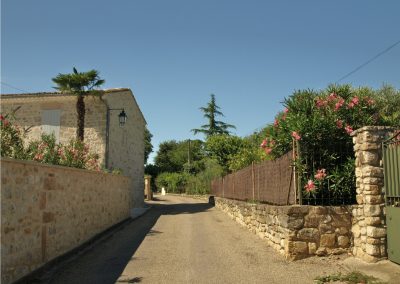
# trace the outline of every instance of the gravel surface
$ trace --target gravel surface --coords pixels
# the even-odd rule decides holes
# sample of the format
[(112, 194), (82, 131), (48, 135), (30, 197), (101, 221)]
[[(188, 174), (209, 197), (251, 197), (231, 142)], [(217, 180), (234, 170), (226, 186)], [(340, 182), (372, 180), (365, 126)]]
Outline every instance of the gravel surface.
[(319, 258), (315, 257), (293, 262), (286, 261), (281, 255), (268, 246), (266, 242), (239, 225), (222, 212), (201, 200), (177, 196), (157, 196), (155, 201), (150, 202), (152, 209), (143, 216), (133, 221), (83, 254), (57, 268), (44, 283), (157, 283), (312, 283), (316, 276), (335, 273), (339, 271), (346, 272), (340, 263), (345, 256), (338, 256)]

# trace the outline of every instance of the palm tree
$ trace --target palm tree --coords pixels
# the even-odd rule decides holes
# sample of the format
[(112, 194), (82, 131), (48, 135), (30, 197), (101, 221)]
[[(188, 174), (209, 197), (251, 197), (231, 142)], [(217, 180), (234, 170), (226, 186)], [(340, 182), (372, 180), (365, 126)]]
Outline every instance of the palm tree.
[(73, 94), (77, 96), (76, 108), (77, 114), (77, 138), (83, 141), (84, 139), (85, 107), (84, 99), (85, 95), (98, 95), (99, 91), (95, 89), (106, 83), (105, 80), (101, 79), (97, 70), (91, 70), (87, 72), (78, 72), (74, 66), (73, 69), (73, 73), (67, 74), (59, 74), (51, 80), (58, 86), (53, 87), (63, 93), (69, 93)]
[(192, 129), (195, 135), (198, 133), (203, 133), (208, 137), (213, 135), (224, 134), (229, 134), (228, 128), (232, 128), (235, 129), (236, 127), (234, 125), (228, 124), (224, 122), (216, 120), (216, 116), (221, 115), (219, 116), (224, 116), (222, 112), (220, 111), (220, 107), (216, 105), (215, 99), (215, 95), (211, 93), (211, 99), (209, 103), (208, 103), (206, 107), (201, 107), (200, 110), (204, 113), (204, 117), (208, 120), (208, 124), (202, 125), (200, 129)]

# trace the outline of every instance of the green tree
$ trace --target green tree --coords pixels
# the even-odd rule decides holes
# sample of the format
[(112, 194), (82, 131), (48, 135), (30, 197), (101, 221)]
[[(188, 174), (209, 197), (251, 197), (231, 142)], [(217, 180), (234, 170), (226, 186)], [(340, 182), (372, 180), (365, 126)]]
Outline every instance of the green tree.
[(229, 172), (229, 163), (233, 156), (237, 154), (243, 146), (243, 139), (237, 136), (232, 136), (226, 134), (222, 135), (215, 135), (211, 136), (206, 140), (205, 145), (205, 149), (208, 156), (209, 157), (217, 160), (219, 164), (223, 167), (225, 172)]
[(95, 70), (91, 70), (87, 72), (78, 72), (74, 66), (73, 73), (67, 74), (59, 74), (51, 80), (58, 86), (54, 87), (54, 88), (64, 93), (69, 93), (73, 94), (77, 96), (76, 111), (77, 109), (77, 138), (82, 141), (84, 140), (85, 107), (84, 99), (86, 95), (98, 95), (99, 91), (95, 90), (105, 83), (105, 81), (99, 77), (99, 72)]
[(151, 140), (153, 136), (148, 129), (146, 125), (144, 135), (144, 144), (145, 142), (144, 149), (144, 164), (147, 164), (148, 158), (150, 154), (153, 150), (153, 146), (151, 142)]
[(209, 194), (211, 189), (211, 181), (216, 178), (223, 176), (224, 170), (215, 159), (205, 158), (201, 161), (204, 163), (204, 169), (196, 174), (197, 175), (192, 175), (188, 176), (187, 181), (185, 187), (185, 194)]
[[(179, 141), (171, 140), (169, 141), (165, 141), (160, 144), (155, 159), (155, 164), (160, 170), (160, 172), (168, 172), (172, 173), (177, 172), (182, 172), (187, 166), (189, 151), (189, 141)], [(193, 171), (198, 171), (198, 162), (205, 156), (203, 148), (203, 142), (199, 140), (191, 140), (190, 143), (190, 153), (191, 167), (194, 167)]]
[(266, 154), (263, 151), (260, 146), (265, 136), (265, 131), (260, 132), (247, 136), (242, 139), (242, 146), (238, 149), (237, 153), (231, 155), (228, 162), (229, 170), (233, 171), (237, 171), (250, 165), (254, 162), (258, 163), (267, 158)]
[(155, 157), (155, 165), (159, 170), (161, 172), (176, 172), (180, 170), (180, 167), (174, 162), (172, 158), (172, 154), (177, 148), (177, 143), (174, 139), (169, 141), (165, 141), (161, 143), (160, 142), (159, 148)]
[(204, 114), (203, 116), (208, 120), (208, 124), (202, 125), (200, 129), (194, 129), (190, 130), (196, 135), (198, 133), (202, 133), (209, 137), (213, 135), (222, 134), (229, 134), (228, 128), (232, 128), (235, 129), (236, 127), (234, 125), (228, 124), (224, 122), (216, 120), (216, 116), (223, 116), (223, 114), (220, 110), (220, 107), (216, 104), (215, 95), (211, 93), (211, 98), (209, 102), (206, 107), (201, 107), (200, 109)]
[(382, 119), (382, 125), (386, 125), (399, 126), (400, 124), (400, 90), (396, 90), (393, 86), (388, 85), (384, 85), (381, 89), (377, 90), (375, 96), (378, 105), (379, 113)]

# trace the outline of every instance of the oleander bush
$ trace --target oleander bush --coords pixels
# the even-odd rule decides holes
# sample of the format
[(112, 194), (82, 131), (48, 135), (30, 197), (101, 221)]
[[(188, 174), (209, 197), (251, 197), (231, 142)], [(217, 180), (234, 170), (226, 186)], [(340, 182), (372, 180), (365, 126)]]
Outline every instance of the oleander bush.
[(279, 157), (297, 146), (299, 150), (299, 156), (296, 162), (296, 166), (300, 172), (303, 197), (313, 204), (339, 204), (355, 202), (355, 187), (354, 156), (352, 138), (350, 134), (355, 130), (366, 125), (395, 126), (400, 126), (400, 92), (390, 87), (385, 87), (378, 91), (367, 88), (353, 88), (349, 85), (333, 85), (322, 91), (305, 90), (297, 91), (283, 102), (284, 111), (278, 113), (273, 124), (267, 128), (265, 139), (261, 142), (261, 147), (269, 158), (273, 159)]
[(0, 144), (1, 152), (1, 157), (8, 157), (18, 159), (23, 159), (25, 156), (24, 145), (23, 138), (24, 134), (22, 129), (16, 125), (12, 124), (13, 118), (13, 114), (5, 114), (7, 115), (0, 114), (0, 130), (1, 130), (0, 134), (1, 140)]
[(89, 147), (85, 143), (78, 139), (71, 139), (69, 143), (65, 145), (56, 142), (56, 136), (43, 134), (39, 140), (31, 141), (25, 141), (26, 131), (25, 129), (21, 129), (15, 122), (13, 115), (9, 114), (6, 115), (0, 114), (1, 140), (1, 156), (10, 158), (36, 161), (42, 163), (93, 170), (100, 171), (99, 162), (99, 155), (89, 152)]

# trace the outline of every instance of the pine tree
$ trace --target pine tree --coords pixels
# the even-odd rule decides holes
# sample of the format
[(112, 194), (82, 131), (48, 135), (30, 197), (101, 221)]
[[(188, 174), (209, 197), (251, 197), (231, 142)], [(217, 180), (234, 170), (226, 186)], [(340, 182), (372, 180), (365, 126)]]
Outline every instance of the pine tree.
[(215, 95), (211, 93), (211, 98), (209, 102), (206, 107), (201, 107), (200, 109), (204, 114), (203, 116), (208, 120), (208, 124), (203, 125), (198, 129), (192, 129), (194, 134), (201, 133), (205, 134), (207, 137), (220, 134), (231, 134), (228, 130), (230, 128), (236, 129), (235, 125), (228, 124), (224, 122), (216, 120), (216, 116), (224, 116), (222, 112), (220, 111), (220, 107), (216, 104)]

